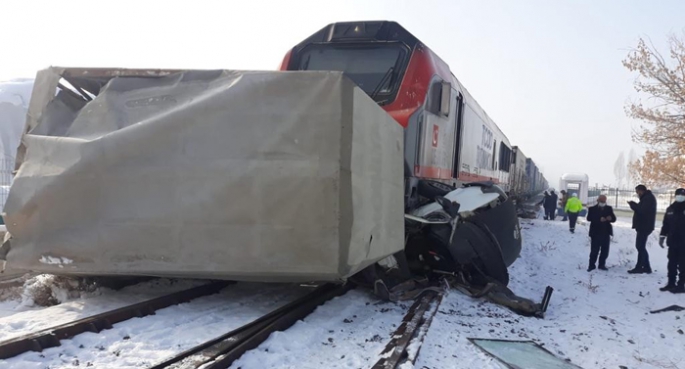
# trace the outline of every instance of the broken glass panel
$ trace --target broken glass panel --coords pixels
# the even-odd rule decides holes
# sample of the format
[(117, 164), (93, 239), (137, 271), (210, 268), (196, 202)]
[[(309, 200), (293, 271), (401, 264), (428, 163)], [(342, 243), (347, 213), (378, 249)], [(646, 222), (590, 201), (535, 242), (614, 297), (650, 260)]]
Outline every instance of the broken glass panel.
[(583, 369), (578, 366), (559, 358), (538, 344), (532, 341), (515, 341), (491, 339), (482, 339), (468, 338), (472, 343), (507, 366), (512, 369)]

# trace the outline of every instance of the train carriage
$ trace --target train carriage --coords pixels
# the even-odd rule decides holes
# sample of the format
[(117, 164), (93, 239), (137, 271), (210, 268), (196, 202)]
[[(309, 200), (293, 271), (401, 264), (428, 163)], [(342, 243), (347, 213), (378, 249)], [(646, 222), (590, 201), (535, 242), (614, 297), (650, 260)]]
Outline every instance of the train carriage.
[(510, 171), (509, 176), (510, 181), (509, 185), (511, 193), (515, 194), (519, 196), (527, 194), (527, 186), (529, 186), (529, 180), (526, 174), (526, 156), (518, 146), (514, 146), (512, 149), (512, 154)]

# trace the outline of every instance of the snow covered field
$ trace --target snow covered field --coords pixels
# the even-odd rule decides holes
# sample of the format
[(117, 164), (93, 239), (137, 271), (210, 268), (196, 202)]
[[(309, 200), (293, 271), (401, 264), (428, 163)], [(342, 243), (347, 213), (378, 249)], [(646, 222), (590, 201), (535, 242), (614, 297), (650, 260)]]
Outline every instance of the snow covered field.
[[(658, 288), (665, 283), (666, 250), (658, 247), (656, 233), (650, 238), (648, 247), (654, 273), (650, 275), (628, 275), (635, 262), (634, 235), (627, 218), (616, 223), (615, 236), (608, 261), (609, 271), (586, 272), (589, 247), (586, 225), (579, 225), (576, 234), (569, 234), (566, 223), (561, 221), (521, 220), (525, 244), (521, 257), (511, 268), (511, 289), (519, 295), (539, 300), (548, 284), (555, 289), (545, 319), (525, 318), (480, 299), (473, 299), (454, 291), (445, 296), (426, 337), (415, 367), (422, 369), (455, 368), (504, 368), (469, 342), (467, 338), (533, 339), (560, 357), (585, 368), (685, 368), (685, 312), (666, 312), (652, 315), (648, 311), (676, 304), (685, 305), (685, 296), (659, 292)], [(225, 289), (222, 293), (161, 310), (154, 316), (123, 322), (99, 334), (86, 333), (42, 353), (28, 353), (0, 363), (1, 368), (77, 368), (90, 364), (97, 368), (135, 368), (144, 367), (200, 342), (243, 324), (305, 292), (300, 288), (262, 284), (239, 284)], [(259, 347), (243, 355), (231, 368), (367, 368), (374, 364), (411, 303), (390, 303), (377, 301), (367, 290), (353, 290), (346, 295), (333, 299), (285, 332), (275, 333)], [(50, 308), (27, 308), (14, 301), (0, 304), (0, 340), (81, 316), (143, 299), (131, 291), (143, 291), (146, 287), (132, 286), (129, 291), (110, 292), (78, 299)], [(157, 288), (154, 292), (161, 295), (163, 288)]]

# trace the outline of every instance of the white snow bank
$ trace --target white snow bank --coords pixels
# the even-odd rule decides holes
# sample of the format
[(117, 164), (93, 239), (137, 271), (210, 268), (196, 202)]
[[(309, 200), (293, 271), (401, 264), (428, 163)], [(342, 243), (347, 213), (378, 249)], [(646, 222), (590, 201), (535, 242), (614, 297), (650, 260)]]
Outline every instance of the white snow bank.
[(22, 293), (22, 299), (20, 307), (49, 306), (55, 305), (80, 296), (79, 289), (85, 289), (78, 280), (55, 276), (54, 275), (42, 274), (31, 278), (25, 282)]

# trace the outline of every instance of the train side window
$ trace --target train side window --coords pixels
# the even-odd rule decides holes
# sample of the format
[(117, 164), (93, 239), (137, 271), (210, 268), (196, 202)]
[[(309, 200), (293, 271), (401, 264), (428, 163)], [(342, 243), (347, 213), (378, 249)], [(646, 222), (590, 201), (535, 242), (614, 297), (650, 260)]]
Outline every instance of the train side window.
[(449, 116), (450, 107), (451, 99), (451, 84), (448, 82), (441, 81), (443, 82), (436, 82), (431, 85), (429, 94), (429, 98), (427, 106), (427, 110), (433, 114), (440, 115), (445, 117)]
[(450, 111), (451, 91), (451, 84), (448, 82), (441, 82), (441, 86), (440, 113), (444, 116), (448, 116)]
[(515, 155), (512, 151), (504, 142), (500, 142), (500, 146), (499, 151), (500, 149), (499, 160), (499, 169), (509, 173), (511, 164), (514, 162), (513, 155)]

